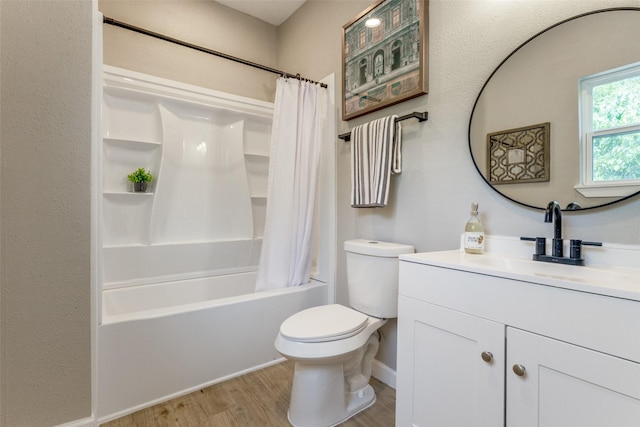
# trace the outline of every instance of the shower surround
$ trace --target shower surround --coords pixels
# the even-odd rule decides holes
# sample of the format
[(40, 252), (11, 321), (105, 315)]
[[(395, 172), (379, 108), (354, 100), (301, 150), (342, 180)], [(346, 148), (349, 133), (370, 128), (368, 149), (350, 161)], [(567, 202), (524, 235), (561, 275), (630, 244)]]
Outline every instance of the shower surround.
[[(105, 66), (103, 98), (101, 188), (102, 255), (99, 269), (102, 273), (97, 360), (97, 419), (102, 422), (280, 360), (272, 344), (282, 320), (302, 309), (326, 303), (330, 294), (327, 284), (320, 281), (280, 291), (253, 293), (256, 269), (259, 261), (265, 217), (270, 136), (273, 104), (218, 92), (112, 67)], [(154, 177), (146, 193), (134, 193), (125, 176), (140, 167), (150, 170)]]

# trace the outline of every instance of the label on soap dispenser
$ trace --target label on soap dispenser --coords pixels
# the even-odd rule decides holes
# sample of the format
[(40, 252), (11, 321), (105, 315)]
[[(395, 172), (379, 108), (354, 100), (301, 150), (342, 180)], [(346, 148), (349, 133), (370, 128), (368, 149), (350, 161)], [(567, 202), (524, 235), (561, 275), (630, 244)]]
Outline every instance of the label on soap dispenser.
[(480, 252), (484, 251), (484, 232), (465, 232), (464, 237), (464, 246), (465, 250), (472, 250)]

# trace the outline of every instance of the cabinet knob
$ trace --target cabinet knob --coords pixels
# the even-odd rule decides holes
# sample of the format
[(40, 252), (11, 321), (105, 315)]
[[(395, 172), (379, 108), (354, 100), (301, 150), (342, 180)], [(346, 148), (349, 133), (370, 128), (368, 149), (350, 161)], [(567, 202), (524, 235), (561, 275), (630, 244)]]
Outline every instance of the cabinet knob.
[(526, 370), (524, 366), (519, 364), (515, 364), (512, 368), (514, 373), (518, 376), (523, 377), (525, 376), (526, 372)]
[(492, 363), (493, 359), (493, 357), (492, 353), (487, 351), (483, 351), (481, 354), (481, 356), (482, 360), (488, 363)]

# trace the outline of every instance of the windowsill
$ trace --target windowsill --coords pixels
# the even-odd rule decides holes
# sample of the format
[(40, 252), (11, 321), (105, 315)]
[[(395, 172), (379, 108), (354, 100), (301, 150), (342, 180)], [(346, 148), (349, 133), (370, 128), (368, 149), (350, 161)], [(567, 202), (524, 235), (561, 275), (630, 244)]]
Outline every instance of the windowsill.
[(585, 197), (624, 197), (640, 191), (640, 184), (613, 184), (609, 183), (607, 184), (603, 183), (601, 184), (579, 185), (573, 186), (577, 191)]

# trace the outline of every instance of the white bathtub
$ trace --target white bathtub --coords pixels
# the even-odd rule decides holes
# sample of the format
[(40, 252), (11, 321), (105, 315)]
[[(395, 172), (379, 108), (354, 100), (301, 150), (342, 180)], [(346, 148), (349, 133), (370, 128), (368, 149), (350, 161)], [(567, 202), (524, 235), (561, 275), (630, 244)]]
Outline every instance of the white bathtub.
[(281, 359), (272, 344), (282, 321), (299, 310), (327, 303), (327, 285), (319, 282), (276, 291), (253, 293), (256, 272), (250, 272), (108, 290), (103, 291), (103, 319), (98, 336), (98, 364), (97, 419), (103, 422), (270, 364)]

